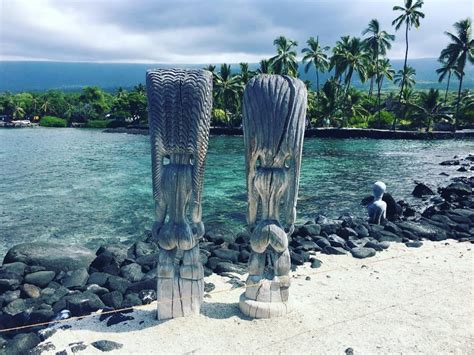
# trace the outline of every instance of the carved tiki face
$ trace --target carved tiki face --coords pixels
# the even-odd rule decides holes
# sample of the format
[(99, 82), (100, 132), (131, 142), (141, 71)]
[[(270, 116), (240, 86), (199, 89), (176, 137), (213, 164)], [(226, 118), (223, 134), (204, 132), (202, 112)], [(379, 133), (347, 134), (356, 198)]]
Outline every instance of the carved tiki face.
[[(248, 203), (247, 223), (250, 227), (254, 227), (252, 248), (256, 251), (261, 252), (270, 244), (277, 250), (287, 248), (287, 237), (279, 221), (283, 219), (287, 234), (292, 232), (296, 214), (296, 205), (298, 190), (306, 110), (307, 92), (304, 84), (300, 80), (286, 76), (274, 75), (260, 75), (250, 80), (246, 87), (244, 95), (244, 104), (243, 121), (246, 156)], [(256, 225), (257, 211), (260, 204), (261, 210), (261, 219)], [(283, 212), (280, 217), (280, 205), (283, 201)]]
[(147, 90), (152, 158), (153, 192), (155, 204), (156, 221), (152, 232), (161, 247), (170, 250), (176, 248), (187, 250), (195, 246), (198, 240), (204, 233), (204, 227), (201, 221), (201, 197), (203, 186), (205, 158), (207, 151), (212, 103), (212, 73), (203, 70), (163, 69), (147, 71)]

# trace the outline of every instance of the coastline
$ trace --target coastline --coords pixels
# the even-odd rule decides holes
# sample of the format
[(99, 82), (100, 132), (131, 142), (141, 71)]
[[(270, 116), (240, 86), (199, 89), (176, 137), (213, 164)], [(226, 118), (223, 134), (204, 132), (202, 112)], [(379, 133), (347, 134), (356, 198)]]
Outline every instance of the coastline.
[[(305, 137), (324, 138), (354, 138), (377, 139), (402, 139), (425, 140), (452, 139), (474, 139), (474, 130), (463, 130), (455, 132), (441, 131), (426, 132), (410, 131), (397, 131), (377, 129), (340, 128), (314, 128), (305, 130)], [(243, 134), (242, 129), (238, 128), (215, 127), (211, 127), (210, 132), (211, 135), (241, 136)], [(130, 128), (122, 127), (120, 128), (109, 128), (102, 131), (105, 133), (120, 133), (144, 135), (149, 135), (148, 129), (140, 128)]]
[[(130, 317), (127, 321), (108, 326), (108, 319), (99, 315), (51, 327), (55, 334), (41, 344), (49, 355), (64, 350), (71, 354), (72, 349), (84, 349), (84, 353), (97, 354), (102, 353), (91, 344), (102, 340), (113, 341), (121, 347), (113, 352), (119, 354), (141, 353), (150, 354), (159, 352), (189, 354), (228, 353), (293, 353), (297, 350), (308, 353), (342, 353), (351, 347), (355, 353), (472, 353), (474, 349), (471, 339), (474, 335), (473, 328), (468, 326), (474, 317), (472, 302), (474, 293), (472, 267), (473, 253), (468, 243), (444, 243), (428, 242), (421, 248), (411, 249), (399, 244), (370, 260), (360, 260), (345, 256), (321, 255), (322, 266), (315, 271), (306, 264), (293, 273), (290, 294), (293, 301), (293, 310), (286, 317), (258, 320), (251, 320), (240, 313), (237, 302), (242, 290), (235, 287), (231, 281), (245, 279), (245, 275), (232, 274), (236, 278), (214, 275), (205, 278), (206, 283), (213, 283), (217, 288), (206, 294), (200, 315), (161, 322), (155, 320), (156, 304), (151, 304), (123, 316)], [(184, 338), (177, 342), (179, 334)]]

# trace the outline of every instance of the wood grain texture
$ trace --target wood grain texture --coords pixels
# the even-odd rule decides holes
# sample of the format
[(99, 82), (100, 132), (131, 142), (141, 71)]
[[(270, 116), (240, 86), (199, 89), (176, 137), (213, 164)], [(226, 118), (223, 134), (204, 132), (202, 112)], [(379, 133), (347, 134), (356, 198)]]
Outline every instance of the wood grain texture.
[(247, 221), (251, 234), (251, 245), (252, 251), (249, 261), (249, 277), (247, 281), (247, 290), (240, 302), (241, 310), (251, 317), (264, 318), (281, 315), (287, 313), (288, 289), (290, 282), (289, 273), (291, 264), (288, 249), (288, 236), (294, 229), (305, 123), (307, 96), (306, 88), (303, 82), (295, 78), (277, 75), (260, 75), (250, 80), (245, 89), (243, 107), (243, 126), (246, 155), (247, 189), (248, 202)]
[(153, 194), (155, 201), (155, 223), (152, 229), (153, 238), (159, 246), (157, 298), (158, 298), (158, 319), (168, 319), (198, 313), (203, 297), (203, 268), (199, 260), (198, 240), (204, 235), (204, 227), (202, 221), (201, 201), (204, 178), (205, 159), (207, 152), (212, 104), (212, 73), (202, 70), (166, 69), (149, 70), (146, 75), (150, 132), (152, 166)]

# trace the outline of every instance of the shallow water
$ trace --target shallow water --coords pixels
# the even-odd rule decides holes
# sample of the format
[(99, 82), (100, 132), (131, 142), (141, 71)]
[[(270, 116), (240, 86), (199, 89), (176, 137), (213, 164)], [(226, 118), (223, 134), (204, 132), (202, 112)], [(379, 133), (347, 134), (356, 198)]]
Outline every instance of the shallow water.
[[(145, 136), (103, 133), (98, 130), (37, 128), (31, 129), (0, 130), (0, 257), (13, 244), (36, 240), (51, 240), (64, 241), (94, 247), (106, 241), (133, 241), (142, 236), (144, 230), (151, 227), (153, 219), (149, 138)], [(359, 201), (369, 193), (374, 180), (383, 180), (395, 198), (413, 201), (410, 197), (416, 179), (435, 185), (447, 180), (438, 173), (445, 171), (457, 177), (454, 167), (443, 167), (438, 163), (457, 155), (462, 156), (474, 151), (474, 142), (457, 140), (439, 141), (370, 140), (356, 139), (307, 139), (305, 143), (298, 208), (298, 219), (306, 220), (318, 212), (334, 217), (348, 211), (363, 216), (365, 212)], [(229, 233), (235, 233), (244, 228), (246, 206), (245, 173), (242, 137), (212, 137), (209, 146), (203, 202), (203, 216), (207, 229), (219, 229)]]

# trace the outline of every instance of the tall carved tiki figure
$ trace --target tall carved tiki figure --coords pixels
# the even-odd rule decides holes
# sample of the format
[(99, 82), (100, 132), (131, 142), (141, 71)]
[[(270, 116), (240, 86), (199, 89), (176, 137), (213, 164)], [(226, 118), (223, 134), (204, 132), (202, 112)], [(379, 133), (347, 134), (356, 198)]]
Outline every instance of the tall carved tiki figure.
[(201, 198), (203, 187), (205, 157), (207, 152), (212, 104), (212, 76), (210, 72), (201, 70), (184, 70), (180, 69), (164, 70), (148, 70), (146, 78), (150, 128), (153, 186), (156, 220), (152, 229), (153, 238), (159, 245), (157, 296), (158, 303), (157, 316), (159, 320), (184, 316), (199, 313), (203, 298), (204, 287), (203, 282), (203, 267), (199, 259), (199, 251), (198, 240), (204, 235), (204, 227), (201, 218)]
[[(288, 237), (293, 232), (296, 215), (296, 209), (305, 123), (307, 92), (302, 81), (287, 76), (273, 75), (259, 75), (248, 82), (244, 94), (244, 109), (243, 122), (246, 159), (248, 204), (247, 221), (251, 234), (250, 242), (252, 251), (248, 266), (249, 270), (246, 290), (240, 300), (240, 307), (243, 313), (253, 318), (267, 318), (284, 315), (288, 312), (291, 261), (288, 246)], [(256, 214), (261, 211), (259, 220)]]

